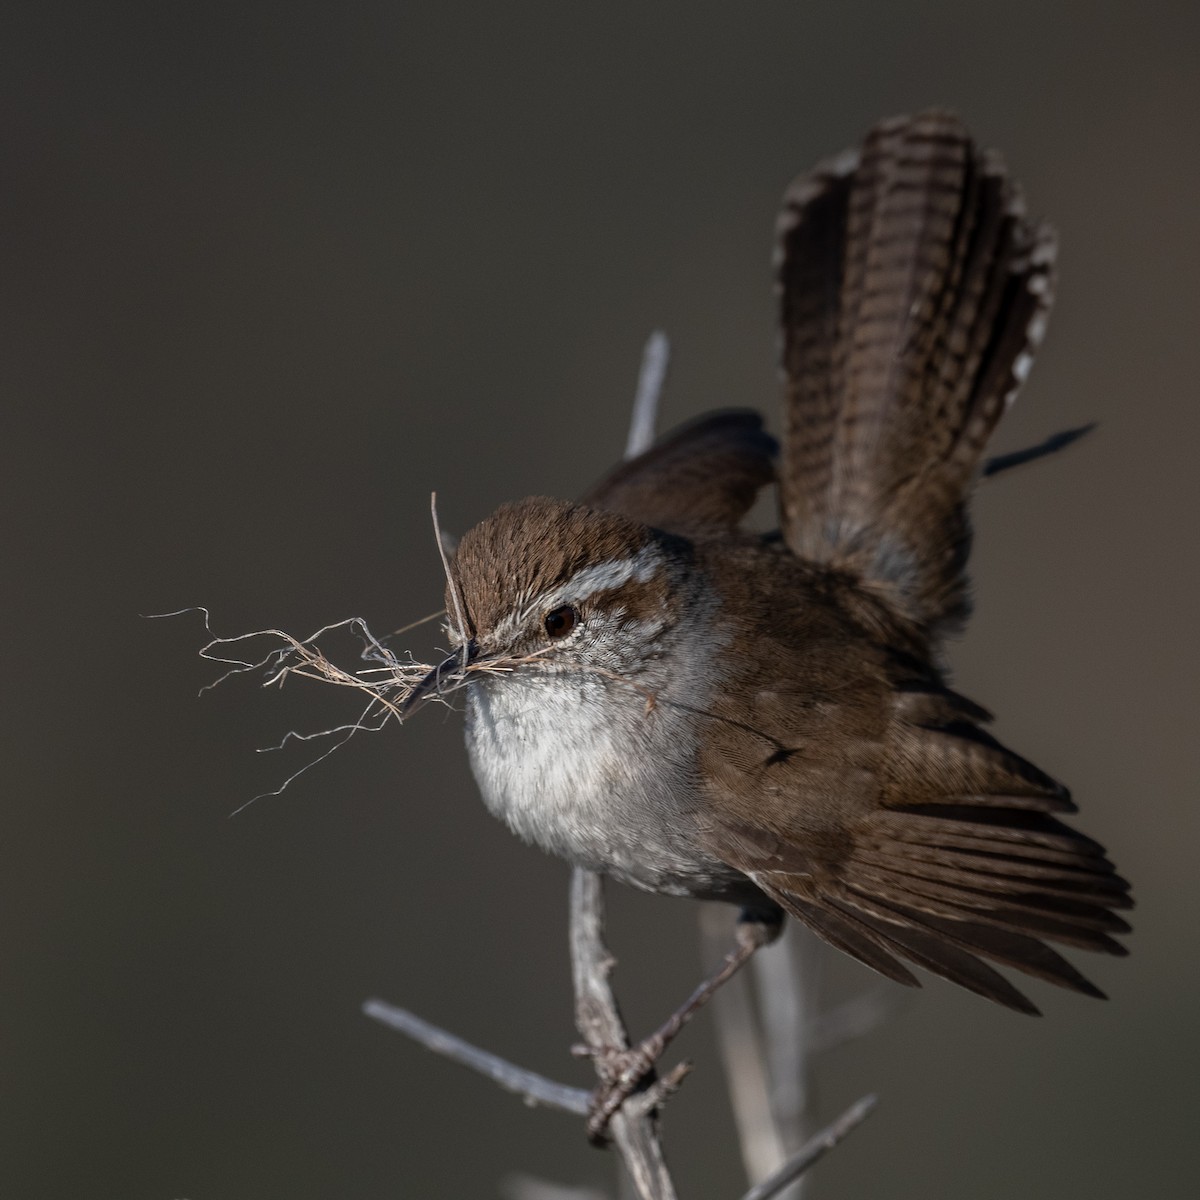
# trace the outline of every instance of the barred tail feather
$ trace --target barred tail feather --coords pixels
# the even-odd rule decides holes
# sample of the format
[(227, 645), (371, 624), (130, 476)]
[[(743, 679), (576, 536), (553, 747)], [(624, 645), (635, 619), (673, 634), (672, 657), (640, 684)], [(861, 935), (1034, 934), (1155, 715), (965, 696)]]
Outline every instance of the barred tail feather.
[(1055, 240), (1050, 229), (1027, 221), (1020, 194), (997, 155), (978, 151), (956, 117), (933, 111), (884, 122), (871, 132), (860, 151), (843, 155), (804, 177), (789, 189), (778, 228), (777, 273), (786, 397), (781, 469), (782, 524), (788, 543), (802, 557), (851, 570), (917, 623), (935, 629), (958, 623), (968, 612), (964, 569), (970, 545), (966, 504), (991, 433), (1028, 372), (1051, 305)]

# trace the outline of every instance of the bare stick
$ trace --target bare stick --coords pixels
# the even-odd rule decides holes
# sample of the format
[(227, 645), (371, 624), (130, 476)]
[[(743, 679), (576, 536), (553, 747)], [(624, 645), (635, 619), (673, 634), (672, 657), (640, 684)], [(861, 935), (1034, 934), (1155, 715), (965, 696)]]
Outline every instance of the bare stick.
[(603, 1192), (587, 1187), (577, 1187), (552, 1183), (523, 1173), (514, 1173), (501, 1180), (500, 1187), (501, 1193), (505, 1200), (609, 1200)]
[[(755, 963), (762, 1026), (767, 1049), (767, 1064), (771, 1081), (772, 1119), (786, 1157), (806, 1144), (813, 1127), (810, 1106), (812, 1048), (809, 1036), (815, 1011), (821, 946), (809, 932), (790, 922), (769, 955), (760, 955)], [(805, 1184), (800, 1179), (787, 1190), (788, 1200), (800, 1200)]]
[[(606, 1055), (615, 1048), (628, 1048), (629, 1038), (607, 978), (614, 961), (603, 939), (604, 907), (600, 877), (579, 868), (572, 868), (570, 890), (570, 940), (577, 1026), (599, 1071)], [(645, 1092), (630, 1097), (613, 1116), (608, 1127), (638, 1195), (645, 1200), (675, 1200), (675, 1190), (663, 1157), (654, 1105), (659, 1097), (652, 1094), (665, 1080)], [(669, 342), (660, 331), (649, 337), (644, 352), (625, 455), (628, 459), (646, 450), (654, 439), (658, 407), (669, 358)]]
[(866, 1035), (897, 1013), (909, 996), (898, 989), (887, 990), (881, 987), (854, 996), (810, 1021), (806, 1030), (810, 1051), (814, 1054), (827, 1052), (847, 1042)]
[[(764, 1179), (785, 1161), (787, 1154), (772, 1110), (770, 1078), (767, 1071), (766, 1054), (748, 977), (738, 973), (714, 999), (714, 1022), (718, 1047), (725, 1073), (744, 1166), (749, 1180)], [(706, 969), (711, 970), (726, 950), (730, 935), (728, 906), (703, 905), (700, 918)]]
[(410, 1012), (375, 999), (364, 1002), (363, 1012), (368, 1016), (406, 1035), (432, 1051), (470, 1068), (490, 1079), (506, 1090), (521, 1096), (529, 1105), (542, 1105), (579, 1116), (587, 1114), (590, 1095), (588, 1091), (559, 1083), (523, 1068), (471, 1044), (441, 1028), (423, 1020)]
[(644, 349), (625, 454), (626, 459), (634, 458), (651, 447), (656, 435), (658, 409), (670, 361), (670, 345), (667, 336), (662, 331), (654, 331), (648, 339)]
[(1096, 428), (1097, 422), (1092, 422), (1084, 426), (1058, 432), (1038, 444), (1019, 451), (994, 456), (986, 460), (982, 469), (982, 475), (986, 478), (1057, 452), (1069, 446)]
[(746, 1193), (742, 1200), (770, 1200), (799, 1178), (804, 1172), (842, 1140), (872, 1112), (878, 1100), (874, 1095), (867, 1095), (858, 1101), (832, 1123), (814, 1137), (796, 1154), (771, 1176)]
[[(604, 913), (601, 879), (591, 872), (573, 868), (570, 889), (570, 939), (577, 1026), (598, 1068), (612, 1048), (628, 1048), (629, 1038), (608, 979), (614, 960), (603, 939)], [(647, 1104), (640, 1094), (632, 1097), (615, 1112), (608, 1128), (642, 1200), (676, 1200), (676, 1193), (663, 1156), (653, 1103)]]
[(790, 1132), (795, 1138), (788, 1147), (789, 1151), (797, 1150), (807, 1139), (804, 1123), (808, 1102), (808, 1052), (807, 1035), (814, 989), (809, 969), (813, 966), (812, 957), (801, 941), (806, 932), (791, 923), (772, 948), (772, 955), (761, 955), (755, 964), (760, 987), (760, 1000), (764, 1028), (769, 1030), (773, 1093), (777, 1120), (784, 1131), (785, 1145)]

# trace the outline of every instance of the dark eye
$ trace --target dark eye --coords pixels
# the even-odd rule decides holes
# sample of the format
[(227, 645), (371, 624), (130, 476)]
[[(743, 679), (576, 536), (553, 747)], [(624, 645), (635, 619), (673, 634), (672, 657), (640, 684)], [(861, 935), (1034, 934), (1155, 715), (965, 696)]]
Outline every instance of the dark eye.
[(547, 635), (553, 639), (563, 638), (570, 633), (577, 623), (578, 617), (577, 611), (572, 606), (563, 606), (548, 613), (543, 621)]

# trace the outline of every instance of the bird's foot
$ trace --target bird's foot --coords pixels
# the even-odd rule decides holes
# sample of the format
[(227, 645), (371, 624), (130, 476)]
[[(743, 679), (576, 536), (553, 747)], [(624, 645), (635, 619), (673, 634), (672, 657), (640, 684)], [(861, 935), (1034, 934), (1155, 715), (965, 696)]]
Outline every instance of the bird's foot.
[(738, 923), (735, 946), (715, 972), (700, 984), (684, 1004), (670, 1016), (658, 1030), (633, 1047), (574, 1047), (574, 1054), (592, 1058), (600, 1082), (591, 1095), (586, 1131), (593, 1144), (602, 1145), (607, 1142), (607, 1127), (615, 1114), (629, 1097), (640, 1090), (654, 1088), (665, 1095), (672, 1091), (690, 1067), (684, 1063), (660, 1082), (655, 1080), (655, 1067), (667, 1048), (684, 1026), (726, 981), (742, 967), (757, 950), (777, 938), (782, 924), (782, 912), (774, 910), (744, 911)]
[(667, 1041), (657, 1032), (633, 1047), (607, 1049), (587, 1052), (594, 1062), (600, 1081), (591, 1096), (586, 1128), (589, 1140), (598, 1146), (607, 1143), (607, 1129), (612, 1118), (630, 1096), (654, 1082), (656, 1065), (666, 1049)]

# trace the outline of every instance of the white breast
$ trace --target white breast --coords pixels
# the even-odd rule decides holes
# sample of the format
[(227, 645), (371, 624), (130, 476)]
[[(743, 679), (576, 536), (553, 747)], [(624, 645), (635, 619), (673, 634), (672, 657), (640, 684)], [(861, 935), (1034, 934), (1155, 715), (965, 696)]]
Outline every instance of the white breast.
[(585, 672), (540, 670), (478, 680), (469, 690), (466, 733), (471, 764), (488, 808), (524, 839), (584, 867), (604, 872), (646, 890), (678, 894), (703, 892), (730, 872), (698, 846), (693, 815), (697, 807), (694, 733), (684, 714), (664, 703), (647, 710), (645, 697), (632, 687)]

